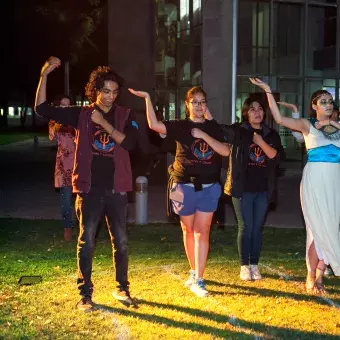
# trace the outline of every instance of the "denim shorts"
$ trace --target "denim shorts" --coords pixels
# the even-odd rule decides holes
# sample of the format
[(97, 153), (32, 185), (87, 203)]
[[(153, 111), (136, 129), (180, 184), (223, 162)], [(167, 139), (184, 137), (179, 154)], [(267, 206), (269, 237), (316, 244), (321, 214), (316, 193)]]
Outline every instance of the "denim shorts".
[(207, 212), (212, 212), (216, 211), (218, 203), (219, 198), (221, 194), (221, 187), (219, 183), (215, 183), (211, 185), (203, 187), (201, 191), (195, 191), (193, 186), (180, 183), (174, 183), (169, 195), (171, 202), (172, 208), (175, 213), (180, 216), (186, 216), (193, 215), (196, 211)]

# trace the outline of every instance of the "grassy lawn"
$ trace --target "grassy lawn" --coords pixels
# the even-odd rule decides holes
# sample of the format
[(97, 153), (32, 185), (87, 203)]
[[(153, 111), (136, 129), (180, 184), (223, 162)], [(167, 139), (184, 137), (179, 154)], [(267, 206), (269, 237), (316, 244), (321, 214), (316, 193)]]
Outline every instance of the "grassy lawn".
[[(106, 230), (102, 230), (98, 238), (93, 267), (93, 278), (95, 289), (93, 298), (97, 306), (95, 312), (87, 313), (78, 311), (75, 306), (79, 299), (76, 284), (76, 240), (69, 243), (62, 241), (62, 227), (58, 221), (30, 221), (2, 219), (0, 223), (0, 339), (205, 339), (340, 339), (340, 290), (339, 279), (329, 278), (326, 282), (329, 293), (327, 297), (306, 296), (304, 289), (305, 267), (304, 259), (305, 235), (303, 230), (274, 229), (268, 228), (264, 232), (261, 268), (264, 280), (256, 282), (240, 282), (235, 229), (218, 230), (214, 228), (211, 235), (211, 249), (206, 272), (207, 286), (211, 294), (208, 298), (198, 298), (182, 285), (187, 277), (188, 266), (184, 254), (179, 227), (174, 225), (129, 226), (130, 267), (129, 274), (132, 295), (136, 298), (136, 305), (128, 308), (113, 299), (111, 293), (114, 283), (111, 254)], [(42, 275), (43, 282), (29, 286), (20, 286), (16, 283), (21, 275)]]
[(41, 136), (47, 137), (47, 133), (37, 132), (4, 132), (0, 134), (0, 145), (6, 145), (12, 143), (26, 140), (31, 139), (33, 140), (34, 136), (43, 137)]

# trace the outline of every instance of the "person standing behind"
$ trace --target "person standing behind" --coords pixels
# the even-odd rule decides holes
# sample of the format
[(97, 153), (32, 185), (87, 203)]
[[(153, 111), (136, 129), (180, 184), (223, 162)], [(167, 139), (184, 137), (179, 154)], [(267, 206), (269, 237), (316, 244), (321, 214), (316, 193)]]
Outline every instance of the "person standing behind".
[(160, 122), (157, 118), (149, 94), (145, 92), (129, 89), (130, 92), (145, 99), (148, 124), (151, 129), (176, 142), (176, 152), (175, 161), (169, 170), (171, 183), (169, 196), (174, 213), (179, 215), (182, 229), (184, 246), (191, 270), (189, 277), (185, 284), (195, 294), (199, 297), (205, 297), (209, 295), (203, 278), (209, 247), (209, 234), (213, 214), (216, 209), (221, 192), (221, 188), (219, 183), (221, 167), (221, 156), (229, 156), (229, 146), (223, 143), (223, 137), (221, 126), (215, 121), (205, 120), (205, 113), (207, 109), (207, 102), (206, 95), (202, 88), (197, 86), (187, 90), (186, 99), (187, 119)]
[(128, 276), (128, 254), (126, 221), (127, 199), (126, 192), (132, 191), (132, 173), (128, 149), (132, 150), (135, 146), (137, 138), (138, 126), (130, 109), (116, 105), (115, 101), (123, 85), (123, 79), (108, 67), (99, 67), (90, 74), (90, 78), (84, 91), (92, 104), (88, 106), (80, 107), (75, 106), (62, 108), (49, 106), (46, 101), (46, 88), (48, 75), (62, 64), (57, 57), (51, 57), (42, 67), (41, 74), (36, 96), (36, 111), (39, 115), (76, 128), (76, 145), (75, 160), (72, 178), (73, 192), (77, 193), (76, 204), (76, 212), (80, 228), (77, 247), (78, 275), (77, 283), (81, 298), (77, 305), (78, 310), (91, 310), (95, 307), (92, 301), (93, 285), (91, 278), (92, 272), (92, 262), (95, 245), (95, 236), (101, 218), (104, 214), (110, 236), (116, 272), (117, 289), (113, 293), (114, 298), (131, 304), (132, 300), (130, 296)]
[[(56, 123), (54, 120), (50, 120), (49, 125), (49, 139), (57, 141), (57, 150), (55, 171), (54, 180), (55, 188), (58, 188), (60, 192), (61, 214), (64, 227), (64, 239), (69, 242), (72, 238), (72, 226), (73, 228), (72, 219), (73, 214), (72, 199), (72, 174), (74, 162), (75, 145), (74, 141), (75, 135), (75, 131), (73, 127)], [(61, 95), (53, 101), (53, 106), (68, 107), (71, 105), (71, 98), (66, 95)]]

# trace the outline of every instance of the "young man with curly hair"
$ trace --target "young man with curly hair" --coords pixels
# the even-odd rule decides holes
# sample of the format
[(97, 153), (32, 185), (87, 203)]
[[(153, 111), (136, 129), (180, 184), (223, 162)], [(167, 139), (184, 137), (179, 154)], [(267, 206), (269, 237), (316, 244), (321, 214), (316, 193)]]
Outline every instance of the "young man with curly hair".
[(131, 111), (114, 103), (123, 84), (123, 79), (108, 67), (99, 67), (91, 73), (89, 81), (86, 86), (85, 91), (92, 104), (88, 106), (54, 107), (47, 104), (46, 99), (46, 87), (48, 75), (62, 64), (57, 57), (52, 57), (42, 67), (41, 74), (36, 96), (36, 113), (59, 123), (73, 126), (76, 130), (76, 146), (74, 167), (72, 177), (73, 192), (77, 193), (76, 210), (80, 229), (77, 248), (78, 272), (78, 278), (77, 283), (81, 298), (77, 305), (80, 310), (92, 310), (94, 306), (92, 301), (93, 285), (91, 280), (93, 255), (95, 244), (95, 237), (100, 220), (105, 215), (112, 246), (116, 273), (117, 289), (112, 293), (115, 298), (124, 302), (132, 303), (129, 291), (128, 273), (128, 254), (126, 224), (127, 192), (132, 190), (132, 177), (130, 160), (128, 151), (134, 148), (137, 138), (138, 126)]

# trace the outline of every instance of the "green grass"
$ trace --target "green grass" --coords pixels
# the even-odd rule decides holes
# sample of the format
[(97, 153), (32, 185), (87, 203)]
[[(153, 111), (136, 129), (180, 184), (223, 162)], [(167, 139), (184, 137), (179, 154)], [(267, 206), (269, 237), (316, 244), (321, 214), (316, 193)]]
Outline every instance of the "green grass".
[(44, 136), (45, 138), (47, 135), (47, 133), (37, 132), (4, 132), (0, 134), (0, 145), (5, 145), (16, 142), (32, 139), (36, 136), (40, 137)]
[[(199, 299), (182, 286), (187, 276), (188, 267), (181, 240), (181, 233), (177, 225), (129, 226), (129, 240), (130, 258), (129, 277), (132, 295), (138, 300), (136, 306), (128, 308), (113, 299), (110, 294), (115, 284), (111, 253), (106, 229), (102, 230), (97, 241), (92, 277), (95, 287), (93, 299), (97, 304), (97, 310), (91, 313), (82, 313), (74, 308), (79, 298), (76, 285), (76, 241), (69, 243), (62, 241), (62, 225), (57, 221), (1, 219), (0, 227), (0, 339), (196, 339), (340, 339), (340, 320), (339, 316), (340, 294), (339, 280), (335, 278), (326, 279), (326, 284), (329, 291), (327, 298), (306, 295), (304, 289), (305, 267), (304, 259), (305, 235), (304, 230), (265, 229), (261, 262), (264, 280), (256, 282), (240, 282), (235, 229), (218, 230), (214, 228), (211, 234), (211, 249), (205, 275), (210, 297)], [(17, 282), (21, 275), (41, 275), (44, 282), (31, 286), (19, 286)]]

